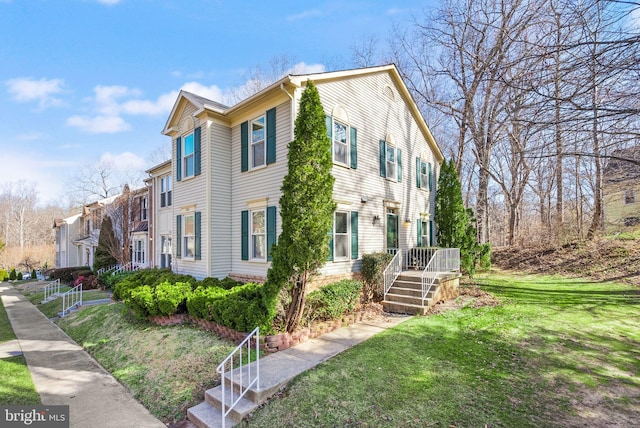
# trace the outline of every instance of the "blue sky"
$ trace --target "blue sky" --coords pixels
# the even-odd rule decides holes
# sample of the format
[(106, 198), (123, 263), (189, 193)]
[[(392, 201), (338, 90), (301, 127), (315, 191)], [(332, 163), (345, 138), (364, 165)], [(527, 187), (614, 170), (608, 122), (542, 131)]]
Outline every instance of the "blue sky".
[(296, 70), (314, 72), (339, 66), (350, 67), (351, 47), (367, 36), (376, 36), (380, 47), (385, 46), (392, 24), (406, 21), (433, 2), (422, 0), (362, 1), (270, 1), (214, 0), (0, 0), (0, 116), (0, 185), (21, 180), (36, 182), (41, 202), (67, 203), (65, 184), (83, 168), (91, 167), (102, 160), (127, 170), (140, 172), (152, 165), (162, 147), (170, 142), (161, 132), (179, 89), (183, 88), (229, 104), (229, 93), (243, 85), (255, 66), (267, 66), (273, 58), (285, 55), (299, 65)]

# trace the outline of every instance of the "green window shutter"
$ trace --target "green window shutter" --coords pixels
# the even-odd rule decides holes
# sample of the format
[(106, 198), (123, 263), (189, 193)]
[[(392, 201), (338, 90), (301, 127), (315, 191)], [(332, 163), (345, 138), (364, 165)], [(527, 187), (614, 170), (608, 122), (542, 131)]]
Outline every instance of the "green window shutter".
[(381, 177), (386, 178), (386, 144), (384, 140), (380, 140), (379, 142), (379, 146), (380, 150), (379, 153), (380, 175)]
[(241, 172), (248, 171), (248, 122), (246, 121), (241, 124)]
[(269, 206), (266, 211), (267, 221), (266, 225), (267, 229), (267, 237), (266, 235), (267, 243), (267, 260), (270, 261), (272, 260), (272, 253), (271, 251), (272, 247), (276, 242), (276, 206)]
[(176, 168), (176, 181), (181, 181), (182, 164), (182, 160), (181, 151), (182, 151), (181, 144), (181, 137), (176, 138), (176, 157), (177, 161)]
[(194, 250), (194, 256), (195, 260), (201, 260), (201, 212), (194, 212), (194, 226), (195, 230), (194, 245), (195, 249)]
[(274, 107), (266, 112), (266, 163), (271, 164), (276, 162), (276, 108)]
[(419, 219), (418, 218), (417, 225), (417, 246), (419, 247), (423, 246), (422, 237), (422, 221)]
[(398, 182), (402, 182), (402, 153), (401, 149), (396, 149), (397, 165), (397, 180)]
[(428, 163), (428, 178), (429, 184), (428, 182), (429, 190), (432, 191), (433, 189), (432, 184), (433, 186), (432, 179), (432, 164), (430, 163)]
[(194, 175), (201, 175), (201, 127), (197, 127), (194, 131)]
[(416, 157), (416, 182), (417, 188), (421, 188), (421, 159), (418, 157)]
[(176, 219), (176, 235), (177, 239), (176, 248), (176, 254), (177, 258), (181, 258), (182, 234), (182, 216), (177, 214)]
[(357, 169), (357, 129), (352, 127), (350, 129), (350, 167), (353, 169)]
[(351, 258), (354, 260), (358, 259), (359, 254), (358, 253), (358, 212), (354, 210), (351, 214)]
[(241, 260), (249, 260), (249, 214), (248, 210), (243, 210), (241, 213)]

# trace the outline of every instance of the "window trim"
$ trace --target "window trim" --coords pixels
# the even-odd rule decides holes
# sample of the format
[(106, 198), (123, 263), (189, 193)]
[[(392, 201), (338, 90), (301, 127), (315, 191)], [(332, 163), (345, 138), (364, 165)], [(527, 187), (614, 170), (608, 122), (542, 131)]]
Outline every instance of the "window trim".
[[(350, 129), (351, 129), (350, 125), (342, 121), (335, 119), (332, 115), (332, 130), (331, 134), (332, 154), (332, 159), (333, 163), (346, 167), (350, 167), (351, 145)], [(336, 133), (336, 124), (344, 125), (345, 138), (345, 142), (343, 143), (335, 139)], [(344, 146), (344, 150), (346, 154), (344, 163), (336, 158), (336, 152), (335, 147), (336, 143)]]
[[(385, 179), (397, 182), (398, 169), (397, 154), (397, 147), (387, 142), (385, 146)], [(390, 149), (393, 151), (393, 172), (390, 176), (389, 159), (388, 155)]]
[[(181, 141), (182, 147), (181, 159), (182, 171), (182, 178), (185, 179), (191, 178), (195, 176), (195, 141), (195, 132), (193, 131), (182, 137)], [(192, 150), (190, 154), (186, 154), (186, 148), (187, 140), (190, 136), (192, 140)], [(189, 158), (192, 160), (192, 169), (191, 174), (188, 174), (187, 162)]]
[(172, 176), (173, 175), (170, 174), (160, 177), (160, 208), (168, 207), (172, 205)]
[[(267, 137), (267, 122), (266, 113), (265, 113), (249, 121), (249, 130), (251, 131), (249, 134), (249, 160), (250, 170), (260, 169), (266, 167)], [(256, 142), (254, 142), (253, 133), (253, 123), (260, 123), (263, 129), (263, 139)], [(258, 165), (255, 164), (254, 149), (258, 144), (262, 144), (263, 150), (262, 163)], [(262, 123), (258, 122), (262, 119)]]
[[(351, 261), (351, 211), (336, 210), (334, 213), (333, 226), (333, 261), (336, 262)], [(347, 242), (347, 248), (346, 256), (337, 257), (337, 236), (346, 236)], [(336, 223), (337, 225), (336, 217), (339, 213), (345, 215), (345, 221), (347, 228), (346, 233), (338, 233), (336, 230)]]
[[(184, 213), (182, 215), (181, 242), (177, 243), (181, 246), (181, 256), (183, 260), (195, 260), (195, 256), (196, 250), (195, 246), (196, 244), (196, 232), (195, 234), (196, 225), (195, 212), (191, 211), (192, 212)], [(191, 218), (193, 222), (193, 234), (187, 234), (187, 218)], [(190, 237), (193, 241), (193, 254), (188, 256), (188, 246), (187, 241)]]
[[(267, 208), (266, 206), (263, 208), (253, 209), (249, 210), (249, 261), (254, 262), (258, 262), (262, 263), (267, 262)], [(263, 231), (259, 233), (254, 233), (254, 214), (258, 214), (262, 212), (263, 218)], [(259, 237), (262, 236), (263, 238), (262, 250), (264, 257), (256, 257), (255, 252), (256, 246), (254, 241), (254, 237)]]
[(173, 255), (172, 248), (172, 235), (161, 235), (160, 240), (160, 266), (164, 268), (171, 268)]

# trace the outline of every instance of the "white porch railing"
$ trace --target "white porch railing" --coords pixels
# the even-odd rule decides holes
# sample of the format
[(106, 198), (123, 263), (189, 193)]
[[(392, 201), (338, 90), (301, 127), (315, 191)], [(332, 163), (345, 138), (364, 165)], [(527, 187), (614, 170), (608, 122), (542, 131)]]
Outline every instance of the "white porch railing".
[(438, 277), (453, 273), (460, 273), (460, 250), (457, 248), (444, 248), (436, 250), (435, 252), (421, 275), (422, 287), (422, 304), (423, 306), (427, 295)]
[(432, 258), (434, 254), (439, 248), (435, 247), (416, 247), (408, 249), (405, 259), (405, 267), (408, 269), (412, 268), (421, 270), (426, 268)]
[(142, 268), (146, 267), (146, 264), (134, 263), (135, 262), (130, 262), (126, 264), (121, 266), (119, 266), (110, 274), (114, 275), (121, 272), (125, 272), (136, 271)]
[(383, 298), (385, 298), (389, 290), (399, 275), (402, 271), (402, 258), (403, 250), (397, 250), (393, 258), (387, 267), (383, 272), (384, 289), (384, 293)]
[(60, 294), (60, 279), (56, 279), (56, 280), (49, 283), (45, 285), (44, 292), (44, 298), (41, 303), (43, 304), (53, 299), (58, 297)]
[[(225, 428), (225, 419), (235, 406), (254, 385), (259, 389), (259, 327), (256, 327), (237, 347), (224, 361), (219, 364), (216, 370), (220, 374), (222, 398), (221, 402), (222, 420), (222, 427)], [(253, 364), (249, 364), (252, 352), (252, 347), (255, 342), (255, 367), (253, 370)], [(230, 391), (230, 398), (231, 404), (226, 404), (227, 397), (226, 390), (226, 385), (229, 381)], [(234, 383), (239, 386), (238, 396), (234, 400), (233, 387)], [(240, 369), (245, 361), (246, 356), (246, 369)]]
[(103, 274), (106, 273), (107, 273), (116, 269), (120, 266), (117, 265), (110, 265), (112, 266), (105, 267), (98, 269), (96, 273), (97, 273), (98, 276)]
[(82, 283), (81, 283), (72, 289), (63, 294), (62, 293), (63, 302), (63, 306), (61, 316), (65, 316), (69, 313), (71, 309), (78, 307), (82, 305)]

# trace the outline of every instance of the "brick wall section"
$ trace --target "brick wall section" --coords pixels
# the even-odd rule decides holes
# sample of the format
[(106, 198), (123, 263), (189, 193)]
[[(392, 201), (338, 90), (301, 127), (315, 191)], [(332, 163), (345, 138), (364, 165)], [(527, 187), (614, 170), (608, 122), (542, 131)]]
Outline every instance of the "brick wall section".
[[(261, 347), (265, 352), (277, 352), (318, 337), (342, 327), (361, 321), (363, 318), (363, 313), (356, 313), (343, 316), (341, 319), (331, 321), (317, 322), (308, 327), (301, 328), (293, 333), (284, 333), (260, 337)], [(166, 326), (188, 323), (192, 323), (200, 326), (206, 330), (238, 343), (245, 339), (248, 333), (238, 332), (232, 329), (214, 322), (192, 317), (188, 314), (178, 314), (169, 316), (153, 316), (149, 317), (149, 321), (157, 325)]]

